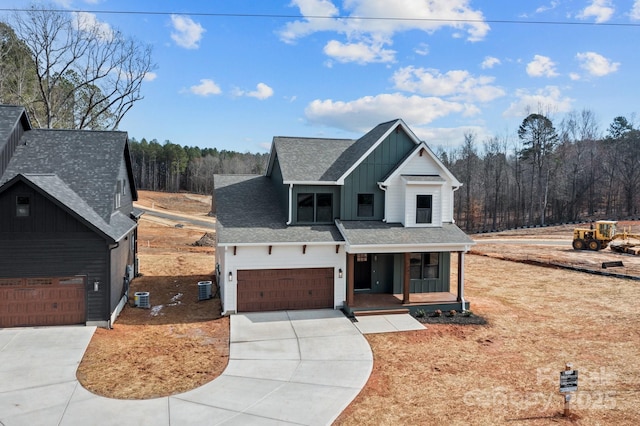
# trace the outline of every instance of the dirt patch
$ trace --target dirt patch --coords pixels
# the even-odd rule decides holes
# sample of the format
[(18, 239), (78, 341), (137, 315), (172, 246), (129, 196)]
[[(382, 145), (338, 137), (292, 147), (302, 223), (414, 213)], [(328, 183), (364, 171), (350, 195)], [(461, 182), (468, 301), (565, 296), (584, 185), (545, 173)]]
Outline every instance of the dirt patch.
[[(213, 274), (215, 262), (214, 249), (211, 244), (196, 244), (212, 233), (214, 219), (207, 216), (212, 198), (190, 194), (165, 194), (139, 191), (139, 206), (184, 215), (185, 219), (180, 227), (176, 227), (177, 222), (156, 217), (149, 213), (142, 216), (139, 225), (138, 239), (139, 261), (141, 276), (133, 279), (129, 293), (130, 300), (111, 330), (98, 329), (91, 341), (77, 372), (77, 377), (84, 387), (97, 394), (113, 398), (132, 399), (144, 399), (170, 395), (190, 390), (214, 379), (227, 367), (229, 348), (229, 320), (220, 316), (221, 309), (219, 297), (199, 301), (198, 281), (213, 281), (212, 294), (217, 294)], [(134, 292), (149, 292), (150, 309), (133, 307)], [(211, 222), (211, 227), (190, 225), (187, 219), (194, 218)]]
[[(639, 424), (640, 408), (637, 403), (640, 386), (640, 362), (636, 356), (640, 342), (640, 321), (635, 304), (640, 296), (640, 285), (633, 281), (470, 255), (466, 257), (466, 295), (474, 312), (487, 319), (488, 325), (429, 324), (425, 331), (366, 335), (374, 353), (374, 369), (368, 383), (355, 400), (335, 422), (340, 425), (422, 424), (486, 425), (505, 424), (539, 425), (558, 424), (600, 425), (605, 424)], [(580, 371), (579, 391), (574, 396), (575, 415), (570, 420), (562, 417), (563, 397), (559, 392), (559, 374), (567, 361)]]

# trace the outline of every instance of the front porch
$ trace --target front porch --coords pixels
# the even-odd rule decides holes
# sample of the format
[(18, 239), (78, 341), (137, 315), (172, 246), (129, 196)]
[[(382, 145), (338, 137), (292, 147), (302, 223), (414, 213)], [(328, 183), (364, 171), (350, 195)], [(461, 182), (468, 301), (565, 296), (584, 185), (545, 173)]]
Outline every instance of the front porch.
[(433, 293), (411, 293), (407, 302), (403, 301), (404, 294), (359, 293), (355, 293), (352, 304), (344, 307), (344, 310), (347, 315), (360, 315), (382, 313), (390, 313), (394, 312), (403, 313), (407, 312), (413, 314), (420, 310), (427, 312), (433, 312), (437, 310), (445, 311), (455, 310), (459, 312), (469, 309), (469, 302), (465, 301), (464, 309), (456, 294), (448, 292), (435, 292)]
[[(370, 264), (359, 261), (356, 254), (347, 253), (347, 287), (346, 298), (343, 309), (347, 315), (366, 315), (394, 313), (408, 313), (415, 314), (421, 311), (427, 313), (439, 310), (444, 312), (452, 310), (461, 311), (469, 310), (470, 304), (464, 297), (464, 252), (459, 250), (452, 260), (447, 252), (437, 257), (427, 256), (432, 260), (427, 267), (432, 268), (433, 260), (437, 258), (435, 270), (430, 269), (429, 280), (417, 280), (412, 275), (412, 253), (407, 252), (395, 257), (396, 262), (387, 262), (387, 268), (383, 259), (389, 257), (383, 254), (364, 256), (362, 260)], [(456, 283), (457, 291), (450, 290), (450, 281)], [(364, 284), (371, 283), (370, 288), (364, 288), (361, 276), (365, 277)], [(375, 289), (372, 287), (382, 281), (382, 285)], [(364, 264), (366, 268), (355, 267), (359, 264)], [(423, 267), (413, 272), (422, 273)], [(443, 259), (447, 259), (446, 265), (440, 263)], [(392, 283), (385, 285), (390, 279), (394, 279)], [(426, 281), (429, 285), (419, 285)], [(391, 271), (386, 274), (380, 271)], [(376, 276), (372, 277), (369, 270)], [(373, 264), (370, 263), (373, 256)]]

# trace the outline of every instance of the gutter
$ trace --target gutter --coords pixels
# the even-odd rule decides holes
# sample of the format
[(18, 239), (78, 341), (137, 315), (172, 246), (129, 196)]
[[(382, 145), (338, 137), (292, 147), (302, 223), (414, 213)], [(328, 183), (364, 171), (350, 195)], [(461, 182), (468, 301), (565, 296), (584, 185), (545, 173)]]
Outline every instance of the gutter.
[(385, 192), (384, 214), (382, 221), (385, 223), (387, 222), (386, 214), (387, 212), (387, 205), (388, 205), (386, 201), (386, 192), (387, 186), (383, 185), (383, 183), (379, 182), (378, 181), (378, 185), (379, 189)]
[(291, 224), (292, 222), (292, 197), (293, 185), (291, 182), (289, 185), (288, 210), (288, 220), (286, 223), (287, 226)]

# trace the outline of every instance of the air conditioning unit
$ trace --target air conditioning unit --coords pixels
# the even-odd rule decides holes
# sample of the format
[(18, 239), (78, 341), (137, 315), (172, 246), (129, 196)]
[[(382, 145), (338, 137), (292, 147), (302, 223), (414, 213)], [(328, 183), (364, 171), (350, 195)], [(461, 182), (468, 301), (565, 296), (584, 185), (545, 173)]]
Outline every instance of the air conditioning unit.
[(198, 299), (199, 301), (204, 300), (211, 299), (212, 295), (212, 281), (202, 281), (198, 282)]
[(150, 293), (148, 292), (135, 292), (134, 295), (134, 306), (141, 308), (145, 308), (148, 309), (151, 307), (150, 302)]

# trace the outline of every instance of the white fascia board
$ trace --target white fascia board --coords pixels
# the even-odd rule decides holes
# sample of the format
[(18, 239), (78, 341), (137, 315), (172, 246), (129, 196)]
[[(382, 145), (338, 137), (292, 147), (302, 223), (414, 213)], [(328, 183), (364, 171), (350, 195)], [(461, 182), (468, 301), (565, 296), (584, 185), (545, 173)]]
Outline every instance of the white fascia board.
[(468, 252), (475, 243), (470, 243), (468, 244), (430, 244), (408, 245), (347, 245), (345, 248), (346, 252), (351, 254), (378, 253), (396, 253), (419, 252), (456, 252), (460, 251), (464, 252)]
[(275, 246), (273, 247), (282, 246), (298, 246), (302, 245), (313, 246), (334, 246), (338, 245), (342, 246), (346, 245), (344, 241), (334, 242), (271, 242), (249, 243), (218, 243), (218, 247), (231, 247), (235, 246), (240, 247), (262, 247)]
[(288, 181), (283, 181), (283, 184), (289, 185), (293, 184), (294, 185), (300, 185), (321, 186), (337, 186), (344, 185), (334, 181), (292, 181), (286, 180)]

